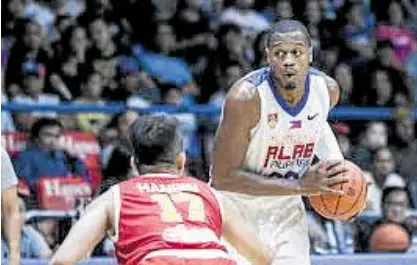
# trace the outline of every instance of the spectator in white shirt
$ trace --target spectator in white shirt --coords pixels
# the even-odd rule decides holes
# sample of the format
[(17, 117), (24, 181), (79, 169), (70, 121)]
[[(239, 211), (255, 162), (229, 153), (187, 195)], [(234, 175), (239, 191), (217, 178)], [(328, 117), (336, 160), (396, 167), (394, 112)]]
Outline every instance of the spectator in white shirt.
[(406, 187), (406, 184), (403, 178), (395, 172), (395, 161), (392, 153), (390, 149), (386, 147), (384, 147), (377, 150), (374, 154), (372, 160), (372, 168), (371, 172), (366, 172), (365, 175), (372, 184), (368, 187), (367, 209), (381, 213), (381, 205), (382, 189), (389, 187)]

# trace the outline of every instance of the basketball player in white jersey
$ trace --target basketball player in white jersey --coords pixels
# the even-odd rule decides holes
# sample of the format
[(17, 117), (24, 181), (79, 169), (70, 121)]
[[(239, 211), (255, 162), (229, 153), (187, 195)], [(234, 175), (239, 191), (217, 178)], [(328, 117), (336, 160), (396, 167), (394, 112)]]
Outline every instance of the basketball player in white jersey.
[[(283, 20), (273, 25), (268, 33), (266, 49), (269, 66), (250, 73), (234, 84), (230, 90), (223, 107), (222, 117), (217, 133), (213, 156), (211, 174), (215, 188), (221, 190), (235, 202), (241, 210), (247, 221), (254, 226), (263, 240), (277, 252), (273, 264), (310, 265), (309, 242), (306, 215), (301, 195), (327, 193), (342, 194), (330, 186), (349, 181), (342, 173), (346, 171), (341, 153), (334, 135), (327, 121), (329, 111), (334, 107), (339, 98), (339, 88), (336, 81), (317, 70), (309, 67), (312, 57), (312, 51), (309, 33), (303, 24), (294, 20)], [(318, 162), (313, 165), (313, 159)]]

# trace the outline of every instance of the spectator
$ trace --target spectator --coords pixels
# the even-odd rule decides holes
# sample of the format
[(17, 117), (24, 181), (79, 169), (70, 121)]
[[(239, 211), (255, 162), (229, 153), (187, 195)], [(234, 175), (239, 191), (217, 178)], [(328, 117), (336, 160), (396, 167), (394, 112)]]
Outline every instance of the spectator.
[(217, 29), (221, 23), (221, 16), (224, 10), (225, 6), (225, 0), (211, 0), (209, 6), (204, 9), (206, 18), (207, 16), (210, 24), (210, 28), (215, 29)]
[[(320, 30), (322, 19), (322, 15), (320, 7), (320, 4), (318, 0), (308, 0), (305, 4), (305, 23), (307, 27), (310, 34), (311, 38), (312, 47), (318, 50), (320, 49), (321, 45), (321, 41)], [(314, 50), (315, 54), (316, 53), (318, 52)]]
[(43, 65), (48, 73), (48, 68), (50, 61), (49, 53), (42, 47), (43, 37), (42, 27), (36, 22), (29, 20), (24, 20), (15, 27), (17, 39), (11, 49), (7, 63), (5, 79), (6, 81), (6, 90), (9, 95), (14, 96), (21, 93), (21, 81), (24, 74), (25, 64), (33, 62), (36, 62)]
[(42, 30), (45, 35), (49, 35), (49, 34), (53, 27), (53, 23), (55, 18), (53, 13), (48, 6), (46, 2), (42, 2), (31, 0), (27, 0), (25, 4), (25, 16), (30, 19), (37, 22), (42, 28)]
[[(199, 142), (197, 138), (197, 131), (198, 127), (197, 120), (195, 114), (189, 113), (180, 113), (172, 115), (177, 118), (180, 123), (180, 127), (182, 132), (183, 138), (183, 145), (188, 157), (193, 158), (200, 154)], [(175, 88), (170, 88), (165, 92), (164, 99), (164, 104), (180, 107), (184, 105), (184, 95), (181, 89)]]
[(118, 89), (111, 95), (111, 99), (115, 101), (122, 101), (129, 106), (134, 107), (146, 107), (154, 103), (160, 103), (160, 93), (159, 89), (156, 84), (150, 76), (144, 71), (140, 70), (136, 60), (130, 57), (126, 57), (121, 60), (118, 66), (118, 77), (120, 85), (120, 89)]
[(382, 190), (387, 187), (405, 187), (406, 184), (403, 178), (399, 175), (394, 172), (396, 167), (394, 158), (391, 150), (386, 147), (376, 150), (372, 159), (372, 170), (366, 174), (368, 181), (373, 184), (368, 188), (367, 209), (372, 210), (377, 212), (381, 212), (381, 204)]
[(404, 81), (405, 79), (404, 72), (398, 69), (393, 60), (393, 44), (388, 40), (383, 41), (377, 41), (377, 47), (376, 58), (372, 60), (361, 66), (355, 67), (354, 78), (356, 83), (355, 88), (352, 93), (352, 99), (356, 104), (361, 106), (366, 105), (369, 94), (372, 94), (371, 88), (373, 79), (373, 74), (377, 70), (384, 70), (388, 73), (388, 77), (392, 84), (395, 84), (395, 89), (394, 94), (399, 93), (406, 95), (408, 97), (410, 94), (410, 90)]
[[(160, 23), (155, 26), (154, 38), (150, 47), (151, 51), (147, 51), (142, 46), (137, 45), (133, 48), (135, 57), (137, 58), (143, 70), (149, 74), (153, 78), (159, 81), (158, 85), (164, 84), (165, 85), (173, 85), (177, 87), (184, 87), (193, 82), (193, 78), (191, 70), (186, 62), (180, 58), (176, 57), (176, 38), (172, 26), (165, 23)], [(166, 71), (166, 69), (170, 69), (170, 71)]]
[(322, 51), (319, 58), (320, 69), (323, 69), (326, 73), (330, 74), (334, 72), (340, 58), (340, 46), (337, 42), (333, 40), (328, 43), (322, 47)]
[(240, 79), (243, 75), (243, 72), (239, 64), (231, 64), (222, 69), (220, 69), (220, 73), (218, 75), (217, 79), (217, 83), (219, 90), (218, 90), (212, 95), (210, 99), (209, 104), (217, 108), (221, 108), (226, 97), (228, 91), (234, 83)]
[(86, 60), (86, 53), (89, 43), (87, 38), (85, 29), (78, 26), (72, 26), (67, 29), (64, 32), (61, 39), (53, 45), (54, 49), (53, 72), (51, 73), (50, 80), (52, 86), (61, 96), (64, 100), (70, 100), (78, 97), (82, 94), (80, 90), (82, 74), (88, 71)]
[(400, 174), (408, 182), (417, 180), (417, 174), (415, 170), (415, 164), (417, 160), (417, 144), (415, 123), (413, 119), (410, 114), (410, 116), (399, 119), (395, 121), (394, 130), (394, 134), (392, 142), (394, 149), (394, 156), (398, 167), (398, 171)]
[(417, 41), (414, 33), (405, 27), (405, 20), (404, 16), (403, 7), (399, 1), (391, 0), (387, 10), (387, 14), (388, 19), (386, 23), (380, 23), (376, 29), (376, 40), (384, 40), (389, 39), (393, 43), (393, 47), (396, 63), (402, 66), (407, 59), (410, 54), (417, 49)]
[(368, 96), (366, 105), (376, 107), (395, 107), (395, 97), (394, 93), (395, 93), (393, 84), (389, 77), (388, 72), (382, 69), (378, 69), (372, 73), (371, 78), (372, 78), (371, 85), (371, 90)]
[(417, 51), (416, 51), (410, 55), (407, 62), (406, 63), (406, 69), (408, 74), (410, 75), (412, 83), (411, 88), (411, 95), (410, 99), (412, 104), (416, 104), (417, 102)]
[(112, 35), (122, 30), (121, 25), (121, 19), (116, 12), (114, 12), (111, 0), (91, 0), (89, 1), (85, 1), (85, 9), (83, 13), (78, 16), (78, 23), (80, 26), (87, 27), (97, 18), (101, 18), (105, 24), (108, 24), (111, 34)]
[(275, 20), (277, 21), (285, 19), (291, 19), (293, 16), (293, 8), (291, 2), (287, 0), (279, 0), (276, 2), (275, 11)]
[(399, 187), (388, 187), (383, 190), (381, 201), (382, 206), (382, 217), (375, 222), (371, 224), (359, 219), (359, 220), (355, 222), (355, 252), (370, 252), (370, 239), (374, 230), (380, 225), (387, 223), (394, 223), (402, 226), (410, 235), (411, 240), (411, 233), (412, 233), (417, 231), (417, 221), (409, 218), (408, 219), (406, 214), (409, 207), (409, 199), (408, 192), (405, 188)]
[[(43, 236), (34, 228), (30, 225), (25, 225), (26, 219), (26, 208), (23, 200), (19, 198), (17, 203), (20, 213), (20, 221), (18, 224), (20, 228), (21, 239), (20, 248), (20, 254), (21, 258), (28, 259), (47, 259), (51, 257), (53, 253)], [(8, 256), (8, 247), (2, 239), (2, 257)]]
[[(9, 250), (9, 265), (20, 265), (20, 244), (21, 240), (19, 230), (19, 224), (20, 220), (18, 204), (17, 189), (17, 185), (18, 181), (12, 164), (10, 158), (5, 149), (1, 146), (1, 203), (2, 225), (1, 231), (6, 241), (5, 243)], [(2, 238), (2, 250), (4, 249), (3, 240)], [(3, 259), (4, 255), (2, 255)]]
[(104, 82), (104, 86), (110, 89), (110, 91), (117, 89), (118, 86), (116, 78), (117, 70), (117, 66), (119, 62), (119, 57), (125, 55), (126, 55), (126, 50), (122, 45), (118, 45), (112, 38), (109, 32), (108, 26), (105, 21), (101, 18), (95, 18), (89, 25), (89, 31), (93, 44), (93, 46), (87, 51), (86, 56), (86, 60), (91, 68), (95, 71), (101, 74)]
[(60, 57), (60, 61), (57, 64), (56, 73), (54, 73), (50, 76), (50, 80), (52, 85), (58, 92), (60, 96), (61, 100), (68, 101), (72, 100), (76, 97), (79, 97), (81, 93), (80, 91), (81, 81), (81, 73), (79, 70), (77, 59), (75, 54), (68, 53)]
[[(104, 105), (105, 101), (103, 97), (103, 78), (101, 74), (97, 72), (92, 72), (87, 74), (82, 84), (82, 95), (73, 102), (76, 104), (83, 104)], [(82, 113), (76, 115), (77, 123), (80, 130), (98, 135), (99, 131), (106, 126), (110, 119), (110, 115), (103, 113)]]
[(7, 50), (15, 38), (15, 28), (17, 27), (18, 21), (24, 18), (24, 5), (22, 0), (8, 0), (3, 2), (2, 17), (1, 33), (2, 39), (2, 49)]
[(358, 138), (359, 140), (359, 145), (352, 148), (352, 152), (351, 157), (352, 157), (352, 161), (358, 165), (363, 169), (370, 169), (369, 166), (372, 162), (371, 154), (380, 148), (387, 147), (388, 143), (388, 130), (387, 126), (384, 122), (378, 121), (372, 121), (367, 124), (365, 130), (361, 132)]
[(341, 105), (351, 105), (352, 100), (351, 99), (352, 92), (353, 88), (353, 78), (352, 71), (351, 67), (347, 64), (342, 62), (337, 65), (334, 71), (334, 77), (338, 83), (341, 90), (340, 99), (338, 104)]
[[(63, 56), (65, 53), (74, 54), (79, 64), (84, 64), (86, 61), (86, 57), (85, 59), (87, 49), (89, 46), (89, 42), (85, 28), (78, 26), (71, 26), (64, 31), (62, 37), (59, 42), (55, 43), (54, 48), (54, 53), (55, 57)], [(54, 61), (60, 61), (56, 57)]]
[[(31, 105), (44, 104), (55, 105), (59, 104), (60, 100), (57, 95), (48, 93), (44, 93), (45, 88), (45, 84), (46, 70), (44, 65), (39, 63), (35, 61), (28, 61), (23, 64), (23, 77), (22, 86), (24, 94), (16, 95), (12, 100), (13, 102)], [(41, 117), (55, 117), (57, 116), (56, 112), (36, 112), (28, 113), (22, 112), (16, 114), (16, 120), (19, 127), (23, 130), (28, 130), (37, 119)]]
[[(129, 110), (114, 118), (116, 123), (114, 131), (115, 129), (116, 136), (111, 139), (103, 139), (106, 135), (102, 135), (102, 140), (108, 140), (101, 143), (104, 144), (102, 151), (102, 162), (104, 177), (96, 193), (97, 194), (103, 194), (108, 188), (121, 180), (127, 179), (129, 175), (131, 152), (130, 142), (128, 136), (129, 128), (139, 116), (137, 112)], [(106, 132), (102, 133), (111, 133), (112, 128), (108, 128)]]
[(333, 124), (333, 130), (336, 136), (339, 146), (344, 158), (348, 160), (352, 160), (352, 144), (349, 137), (351, 133), (351, 130), (348, 124), (340, 122)]
[(82, 161), (77, 158), (73, 157), (60, 147), (59, 140), (62, 134), (62, 126), (58, 120), (51, 118), (42, 118), (33, 124), (30, 134), (30, 142), (27, 149), (19, 154), (15, 161), (16, 172), (19, 178), (23, 179), (28, 185), (31, 191), (32, 196), (36, 199), (36, 186), (39, 178), (46, 177), (57, 177), (76, 176), (83, 177), (86, 181), (90, 182), (90, 179), (86, 169)]
[[(2, 133), (11, 132), (12, 132), (16, 131), (16, 127), (12, 116), (10, 112), (9, 111), (1, 110), (1, 129)], [(2, 71), (1, 90), (1, 102), (2, 104), (6, 104), (9, 100), (7, 95), (4, 92), (4, 75)]]
[(190, 65), (196, 65), (208, 55), (209, 50), (211, 50), (215, 44), (214, 34), (209, 31), (209, 24), (208, 20), (204, 18), (201, 8), (202, 5), (201, 0), (180, 0), (177, 9), (178, 10), (174, 17), (172, 22), (178, 42), (177, 44), (177, 48), (181, 49), (181, 53)]
[(328, 220), (321, 217), (313, 213), (309, 213), (308, 218), (309, 237), (311, 242), (311, 252), (317, 254), (344, 254), (353, 253), (352, 240), (352, 229), (349, 223), (336, 220)]
[(254, 0), (235, 0), (235, 5), (224, 10), (222, 16), (221, 14), (221, 19), (222, 23), (230, 23), (235, 24), (242, 28), (245, 32), (253, 36), (262, 31), (268, 28), (269, 24), (265, 18), (260, 14), (254, 10), (252, 8), (254, 4)]
[(254, 54), (255, 59), (253, 64), (253, 68), (259, 68), (267, 66), (267, 60), (265, 48), (266, 48), (266, 41), (267, 31), (261, 31), (257, 36), (254, 42), (253, 48)]
[[(346, 22), (341, 31), (341, 38), (345, 40), (345, 43), (351, 55), (354, 55), (364, 59), (369, 59), (373, 58), (374, 54), (373, 49), (373, 35), (372, 28), (368, 25), (366, 23), (363, 12), (363, 5), (359, 2), (354, 2), (346, 1), (342, 11), (345, 15)], [(348, 57), (349, 53), (345, 55)]]
[(247, 57), (247, 43), (240, 28), (233, 24), (224, 24), (218, 29), (217, 35), (219, 42), (219, 47), (209, 58), (208, 66), (200, 82), (203, 85), (201, 99), (203, 102), (207, 102), (212, 94), (216, 91), (215, 88), (217, 88), (215, 73), (221, 72), (221, 69), (227, 67), (228, 65), (238, 63), (245, 74), (250, 67), (250, 63)]
[(110, 175), (105, 173), (108, 171), (112, 171), (107, 167), (112, 167), (113, 173), (120, 169), (119, 164), (109, 164), (109, 161), (115, 148), (122, 139), (128, 139), (128, 130), (130, 126), (139, 117), (138, 113), (132, 110), (129, 110), (119, 115), (115, 116), (108, 126), (102, 132), (102, 134), (100, 135), (102, 147), (102, 161), (103, 171), (105, 175)]

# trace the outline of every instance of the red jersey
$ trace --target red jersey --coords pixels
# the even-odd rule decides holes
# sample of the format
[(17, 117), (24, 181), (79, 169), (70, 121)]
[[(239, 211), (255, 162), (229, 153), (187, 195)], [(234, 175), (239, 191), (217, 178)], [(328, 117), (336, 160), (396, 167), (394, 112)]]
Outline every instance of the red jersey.
[(119, 264), (127, 265), (131, 264), (137, 265), (146, 256), (152, 252), (163, 250), (181, 250), (185, 249), (198, 250), (214, 250), (226, 252), (226, 248), (220, 243), (222, 224), (222, 218), (220, 205), (213, 191), (204, 183), (194, 178), (188, 177), (163, 174), (149, 174), (125, 181), (116, 186), (115, 196), (116, 200), (116, 237), (115, 242), (116, 254)]

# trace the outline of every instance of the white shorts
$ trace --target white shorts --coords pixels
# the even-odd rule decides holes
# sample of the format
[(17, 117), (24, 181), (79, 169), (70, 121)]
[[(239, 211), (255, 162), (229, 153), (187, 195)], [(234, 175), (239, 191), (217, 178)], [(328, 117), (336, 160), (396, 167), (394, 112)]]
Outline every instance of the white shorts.
[[(254, 227), (261, 240), (267, 244), (271, 249), (275, 251), (274, 265), (310, 265), (310, 244), (308, 235), (307, 216), (303, 203), (299, 197), (292, 198), (288, 196), (279, 198), (273, 197), (262, 197), (258, 199), (248, 200), (240, 195), (226, 192), (228, 193), (221, 193), (234, 201), (247, 222)], [(226, 244), (230, 252), (236, 259), (239, 265), (246, 265), (250, 264), (228, 244)]]

